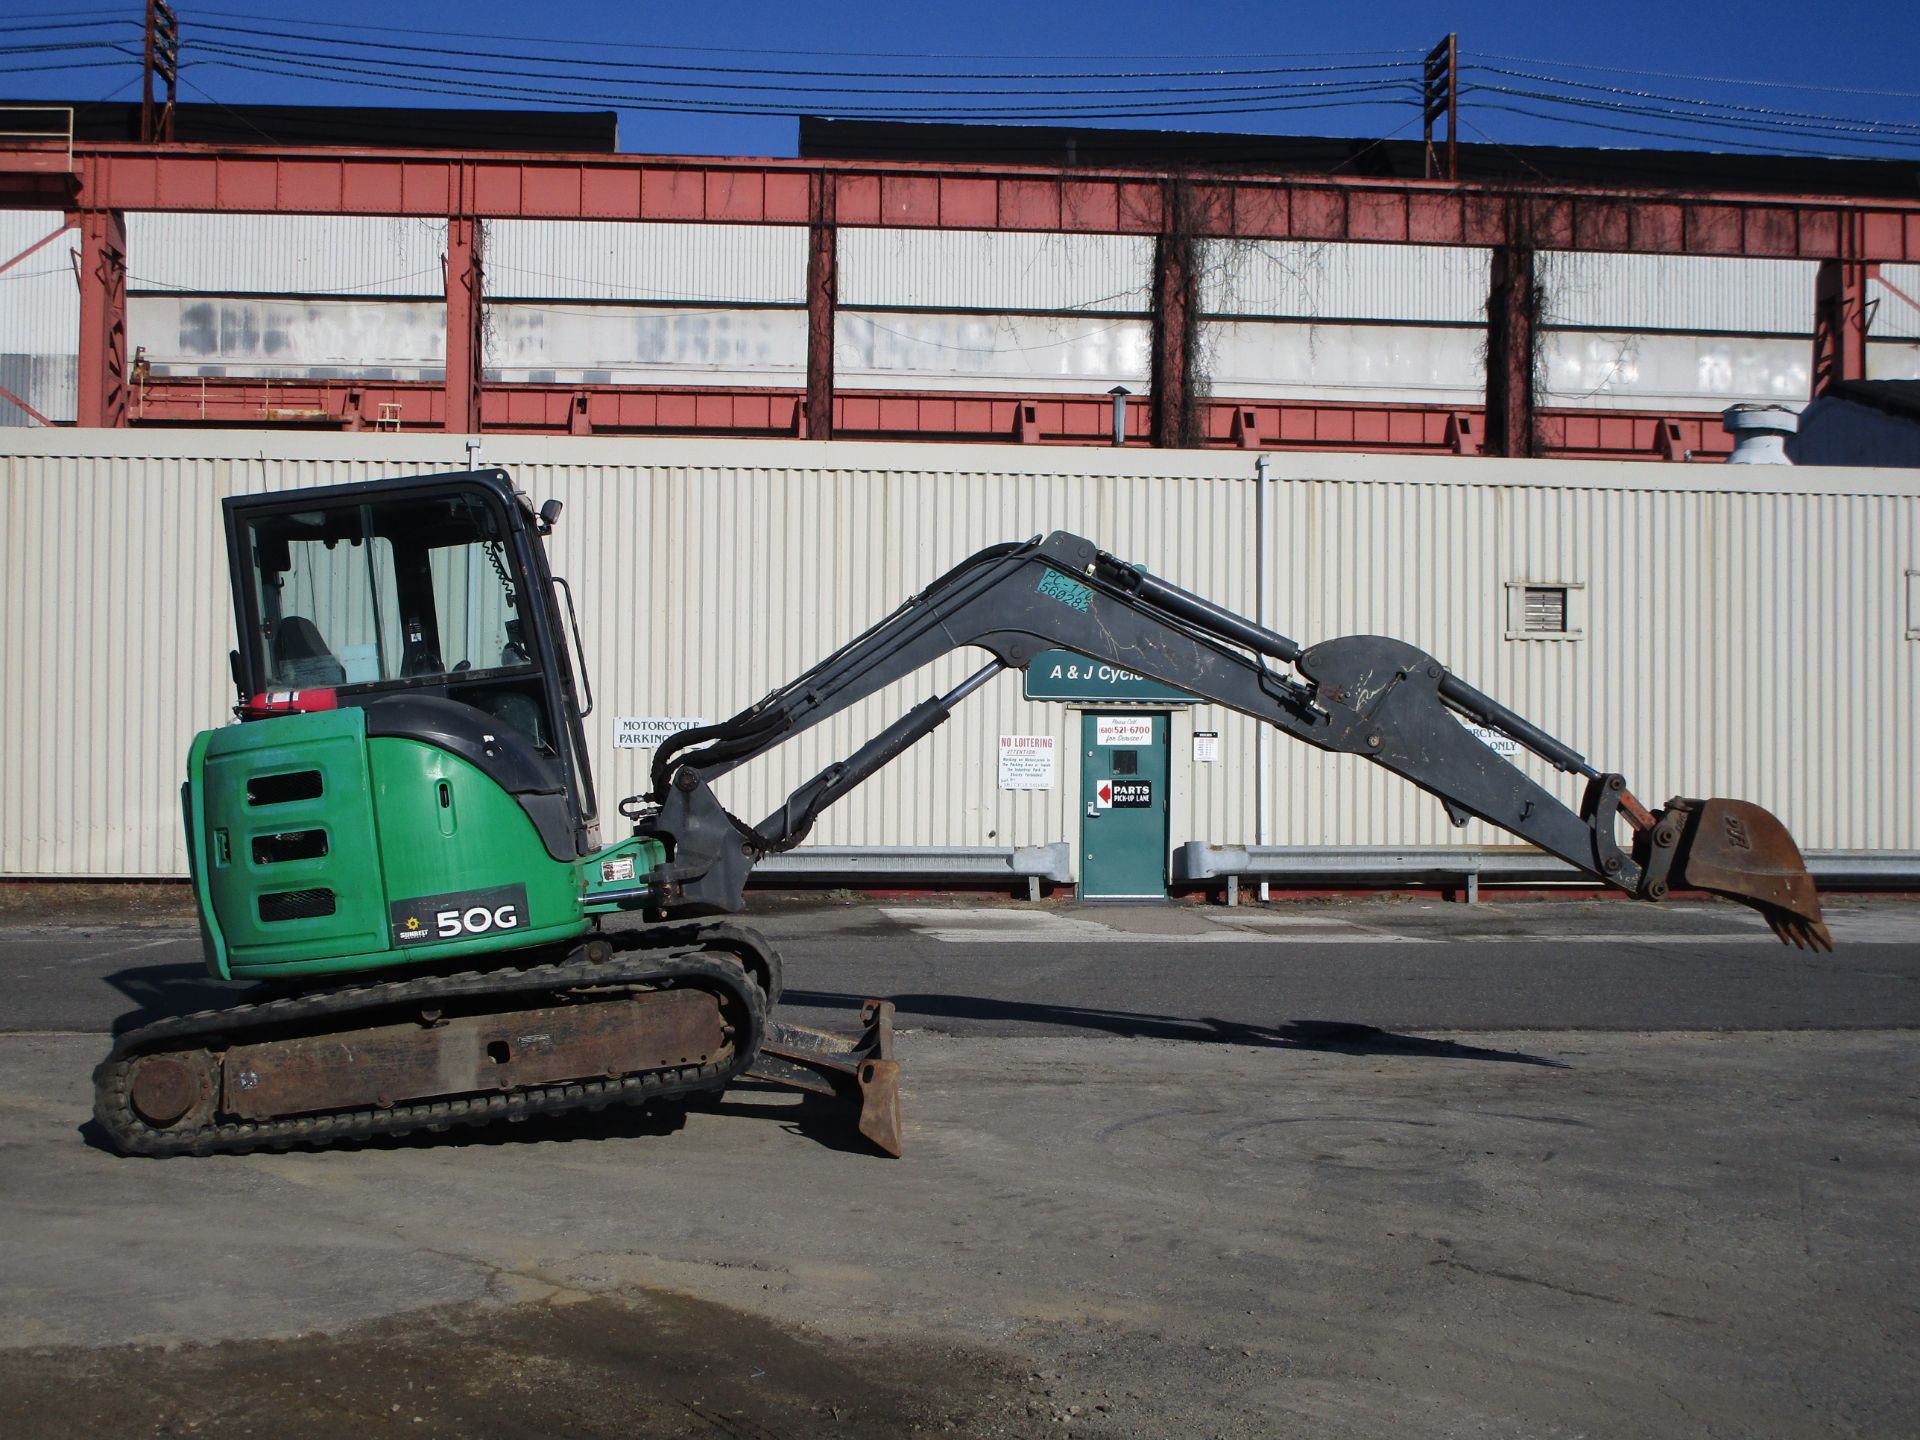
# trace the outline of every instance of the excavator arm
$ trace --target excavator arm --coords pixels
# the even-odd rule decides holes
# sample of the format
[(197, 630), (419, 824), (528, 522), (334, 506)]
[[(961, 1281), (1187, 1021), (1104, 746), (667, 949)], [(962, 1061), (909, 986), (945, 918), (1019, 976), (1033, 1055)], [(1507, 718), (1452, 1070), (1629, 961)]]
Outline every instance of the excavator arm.
[[(954, 706), (1003, 669), (1023, 666), (1042, 650), (1064, 647), (1241, 711), (1319, 749), (1361, 756), (1438, 797), (1457, 826), (1478, 817), (1641, 899), (1660, 900), (1673, 888), (1705, 889), (1759, 909), (1781, 939), (1805, 948), (1831, 949), (1818, 897), (1793, 839), (1776, 816), (1745, 801), (1674, 798), (1662, 810), (1643, 807), (1618, 774), (1601, 772), (1575, 751), (1462, 680), (1418, 648), (1384, 636), (1348, 636), (1304, 647), (1098, 549), (1080, 536), (1058, 531), (1033, 541), (988, 547), (964, 561), (840, 650), (727, 721), (679, 733), (655, 752), (651, 793), (621, 803), (639, 832), (664, 841), (668, 857), (643, 886), (650, 904), (671, 914), (738, 911), (753, 863), (802, 842), (821, 812), (946, 721)], [(819, 772), (756, 826), (729, 814), (712, 793), (711, 782), (963, 645), (984, 650), (992, 659), (950, 692), (917, 704), (853, 754)], [(1501, 732), (1555, 768), (1587, 782), (1576, 809), (1483, 743), (1462, 720)]]

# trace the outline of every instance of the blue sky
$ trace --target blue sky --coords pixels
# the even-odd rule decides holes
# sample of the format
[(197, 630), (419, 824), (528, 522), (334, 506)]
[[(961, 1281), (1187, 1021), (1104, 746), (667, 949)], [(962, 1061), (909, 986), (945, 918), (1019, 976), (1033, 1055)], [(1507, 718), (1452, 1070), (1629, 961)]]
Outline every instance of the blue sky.
[[(793, 112), (855, 114), (862, 104), (958, 119), (1060, 111), (1053, 123), (1368, 136), (1420, 133), (1411, 87), (1420, 55), (1451, 28), (1459, 33), (1465, 72), (1462, 139), (1511, 142), (1800, 151), (1920, 159), (1920, 3), (1566, 4), (1264, 4), (1235, 0), (1188, 6), (1121, 0), (1086, 5), (877, 3), (624, 5), (492, 0), (283, 0), (175, 0), (188, 65), (182, 99), (231, 103), (394, 104), (620, 108), (621, 148), (641, 152), (792, 155), (797, 140)], [(0, 89), (19, 99), (138, 98), (136, 62), (110, 51), (22, 51), (20, 45), (118, 41), (137, 51), (139, 4), (0, 1)], [(655, 106), (708, 105), (751, 113), (697, 113), (611, 104), (607, 95), (647, 96)], [(1722, 126), (1703, 128), (1690, 101), (1711, 101)]]

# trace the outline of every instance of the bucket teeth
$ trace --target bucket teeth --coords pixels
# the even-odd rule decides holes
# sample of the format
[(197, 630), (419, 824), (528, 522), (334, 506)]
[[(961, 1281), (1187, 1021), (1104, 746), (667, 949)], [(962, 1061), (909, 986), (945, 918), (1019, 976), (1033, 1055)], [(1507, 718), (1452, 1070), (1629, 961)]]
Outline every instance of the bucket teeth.
[(1807, 919), (1789, 912), (1761, 906), (1761, 912), (1776, 936), (1783, 942), (1804, 950), (1831, 952), (1835, 948), (1833, 939), (1824, 921)]

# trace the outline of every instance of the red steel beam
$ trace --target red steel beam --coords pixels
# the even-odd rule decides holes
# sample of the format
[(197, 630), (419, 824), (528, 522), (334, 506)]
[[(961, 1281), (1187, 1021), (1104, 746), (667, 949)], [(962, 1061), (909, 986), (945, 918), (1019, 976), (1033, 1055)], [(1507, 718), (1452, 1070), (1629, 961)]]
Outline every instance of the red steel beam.
[[(484, 386), (481, 395), (482, 429), (494, 433), (694, 434), (777, 437), (802, 435), (807, 394), (801, 389), (727, 389), (716, 387), (594, 387), (520, 384)], [(137, 386), (130, 417), (135, 424), (440, 431), (444, 424), (444, 387), (431, 382), (349, 383), (165, 376)], [(1012, 442), (1025, 430), (1036, 444), (1109, 445), (1112, 409), (1107, 396), (1013, 395), (855, 390), (835, 395), (834, 429), (840, 438)], [(1475, 450), (1457, 436), (1462, 425), (1477, 435), (1483, 415), (1478, 409), (1215, 398), (1201, 406), (1202, 445), (1211, 448), (1449, 454)], [(1671, 416), (1640, 412), (1542, 410), (1535, 417), (1541, 451), (1558, 456), (1654, 459), (1662, 454), (1661, 427), (1676, 427), (1677, 444), (1696, 458), (1719, 458), (1732, 448), (1717, 415)], [(1128, 406), (1128, 444), (1151, 445), (1151, 406)]]
[(1867, 378), (1868, 282), (1877, 267), (1849, 260), (1821, 261), (1817, 271), (1815, 322), (1813, 342), (1812, 394), (1823, 395), (1839, 382)]
[(128, 382), (126, 278), (127, 242), (124, 216), (118, 212), (89, 210), (73, 218), (81, 233), (78, 278), (80, 290), (80, 330), (77, 349), (76, 424), (86, 427), (118, 428), (128, 424), (129, 389)]
[(1496, 246), (1491, 254), (1486, 343), (1486, 427), (1484, 445), (1488, 454), (1524, 458), (1536, 453), (1535, 390), (1537, 299), (1534, 271), (1534, 252), (1523, 245)]
[[(807, 225), (813, 220), (812, 176), (825, 177), (839, 225), (1154, 234), (1162, 231), (1165, 175), (1145, 170), (1056, 171), (1038, 167), (610, 156), (519, 155), (90, 142), (77, 146), (70, 207), (113, 210), (621, 219)], [(1540, 185), (1499, 187), (1412, 179), (1238, 176), (1193, 185), (1196, 234), (1201, 236), (1491, 246), (1522, 236), (1539, 249), (1920, 262), (1920, 201), (1717, 193), (1677, 194)], [(44, 197), (0, 153), (0, 205), (44, 204)]]
[(482, 429), (481, 384), (483, 369), (483, 265), (484, 233), (481, 222), (467, 216), (449, 219), (445, 260), (445, 320), (444, 413), (448, 418), (447, 428), (459, 433), (476, 434)]
[(1164, 447), (1188, 447), (1200, 444), (1203, 430), (1191, 405), (1190, 380), (1199, 304), (1193, 216), (1188, 187), (1175, 185), (1164, 210), (1169, 222), (1155, 240), (1152, 293), (1150, 388), (1154, 443)]
[(805, 297), (808, 311), (806, 419), (806, 434), (815, 439), (829, 439), (833, 437), (835, 371), (834, 366), (835, 320), (837, 304), (837, 232), (834, 187), (825, 176), (815, 175), (809, 180), (809, 244)]

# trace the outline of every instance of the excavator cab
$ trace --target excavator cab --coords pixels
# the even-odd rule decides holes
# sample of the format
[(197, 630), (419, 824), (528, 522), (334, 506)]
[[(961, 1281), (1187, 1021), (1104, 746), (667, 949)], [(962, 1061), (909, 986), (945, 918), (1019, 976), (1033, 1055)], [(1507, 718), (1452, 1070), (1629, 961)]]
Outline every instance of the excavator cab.
[(298, 712), (311, 705), (372, 707), (402, 700), (450, 702), (489, 719), (497, 744), (521, 749), (562, 778), (574, 856), (598, 849), (594, 791), (584, 729), (584, 669), (576, 671), (560, 621), (559, 596), (539, 538), (549, 527), (498, 470), (316, 489), (292, 499), (272, 494), (229, 498), (225, 503), (240, 649), (233, 656), (242, 709), (251, 715)]
[[(313, 975), (568, 940), (588, 928), (578, 877), (581, 860), (601, 847), (584, 723), (591, 693), (568, 645), (578, 634), (561, 620), (564, 583), (551, 575), (541, 540), (558, 508), (540, 516), (500, 471), (489, 470), (229, 498), (224, 505), (239, 646), (231, 658), (243, 722), (197, 739), (185, 793), (188, 839), (214, 973), (248, 977)], [(438, 933), (451, 912), (458, 932)]]

